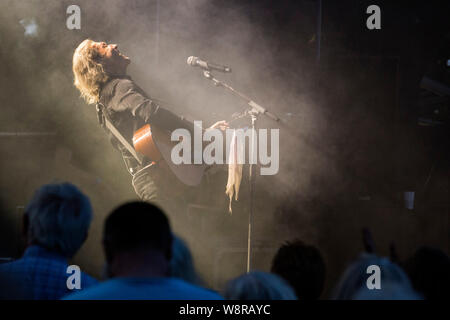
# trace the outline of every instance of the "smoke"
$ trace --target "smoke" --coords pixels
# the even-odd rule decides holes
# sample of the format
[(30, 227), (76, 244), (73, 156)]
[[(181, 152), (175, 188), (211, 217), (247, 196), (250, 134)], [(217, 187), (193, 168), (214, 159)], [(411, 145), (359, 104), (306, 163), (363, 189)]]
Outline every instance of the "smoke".
[[(2, 130), (16, 132), (20, 131), (49, 132), (56, 134), (50, 138), (32, 138), (17, 143), (27, 146), (27, 169), (10, 181), (2, 181), (2, 188), (18, 191), (10, 200), (10, 206), (26, 203), (35, 188), (44, 183), (67, 180), (77, 184), (91, 197), (96, 213), (89, 239), (77, 257), (89, 271), (99, 274), (101, 265), (99, 239), (103, 218), (112, 207), (127, 199), (134, 198), (129, 177), (118, 154), (112, 149), (104, 133), (97, 124), (94, 110), (80, 99), (72, 84), (71, 61), (74, 48), (85, 38), (117, 43), (121, 51), (133, 59), (128, 72), (151, 96), (166, 102), (166, 107), (193, 120), (202, 120), (205, 127), (221, 119), (230, 120), (232, 113), (244, 111), (249, 106), (222, 88), (216, 87), (202, 75), (202, 70), (186, 65), (187, 57), (193, 55), (209, 61), (231, 66), (233, 74), (214, 74), (283, 119), (283, 123), (276, 123), (261, 116), (257, 125), (262, 128), (281, 128), (280, 173), (274, 177), (257, 177), (254, 205), (255, 215), (255, 236), (269, 234), (277, 239), (278, 223), (273, 215), (279, 202), (294, 192), (307, 191), (311, 174), (317, 166), (317, 153), (311, 146), (297, 140), (297, 134), (317, 130), (316, 112), (311, 100), (298, 90), (298, 84), (311, 82), (306, 77), (295, 44), (282, 48), (293, 37), (287, 33), (283, 39), (278, 38), (283, 26), (273, 29), (280, 17), (263, 7), (254, 12), (250, 4), (237, 1), (218, 2), (201, 0), (177, 1), (134, 1), (110, 0), (106, 6), (90, 1), (29, 1), (25, 2), (3, 1), (1, 5), (1, 66)], [(212, 220), (211, 225), (225, 239), (240, 239), (237, 245), (245, 249), (247, 214), (249, 210), (248, 178), (245, 173), (240, 199), (232, 216), (227, 216), (225, 191), (226, 174), (225, 170), (215, 176), (218, 180), (214, 195), (223, 203), (223, 217)], [(67, 5), (76, 4), (81, 8), (81, 30), (67, 30), (65, 22)], [(23, 159), (13, 164), (4, 158), (4, 167), (16, 172), (25, 165)], [(209, 257), (199, 249), (195, 254), (199, 266), (205, 265)], [(24, 159), (24, 150), (17, 146), (10, 156)], [(219, 231), (219, 221), (227, 220), (228, 228)], [(297, 39), (303, 46), (310, 34), (303, 39)], [(309, 173), (305, 176), (298, 176), (299, 171)], [(292, 17), (285, 24), (294, 24)]]
[[(396, 78), (381, 79), (384, 74), (395, 74), (396, 63), (386, 63), (379, 72), (377, 64), (357, 65), (326, 66), (341, 76), (319, 78), (317, 64), (316, 1), (291, 1), (275, 4), (270, 1), (258, 1), (258, 5), (249, 1), (172, 0), (44, 1), (23, 1), (3, 0), (0, 4), (0, 98), (2, 111), (0, 121), (1, 132), (45, 132), (50, 135), (7, 138), (0, 137), (1, 164), (0, 188), (5, 212), (15, 212), (17, 206), (25, 204), (35, 189), (44, 183), (67, 180), (76, 184), (92, 199), (95, 216), (87, 242), (74, 260), (86, 271), (100, 276), (103, 263), (100, 242), (103, 220), (110, 210), (124, 201), (136, 198), (120, 155), (115, 151), (97, 122), (94, 107), (85, 105), (74, 86), (71, 68), (73, 50), (86, 38), (118, 44), (121, 51), (132, 59), (128, 72), (138, 85), (174, 112), (193, 120), (202, 120), (205, 127), (246, 109), (246, 103), (204, 77), (201, 69), (186, 65), (187, 57), (192, 56), (231, 67), (232, 74), (214, 73), (215, 77), (229, 84), (281, 118), (279, 123), (260, 115), (257, 122), (259, 128), (280, 128), (280, 170), (276, 176), (256, 176), (253, 204), (253, 221), (254, 267), (267, 270), (274, 252), (283, 241), (297, 237), (314, 244), (324, 244), (331, 257), (338, 256), (328, 238), (339, 221), (342, 230), (356, 230), (361, 221), (349, 214), (342, 222), (331, 208), (347, 190), (356, 190), (368, 195), (373, 180), (391, 182), (386, 152), (392, 145), (373, 147), (380, 141), (389, 141), (390, 130), (383, 131), (391, 110)], [(240, 198), (235, 204), (232, 215), (227, 214), (226, 167), (211, 173), (209, 189), (199, 197), (216, 198), (217, 208), (199, 209), (193, 214), (202, 231), (188, 240), (200, 270), (210, 284), (219, 287), (227, 279), (245, 270), (248, 224), (250, 207), (248, 170), (245, 166)], [(66, 29), (66, 8), (74, 3), (81, 8), (81, 30)], [(360, 249), (348, 239), (349, 255)], [(368, 81), (367, 72), (381, 76)], [(249, 122), (237, 122), (236, 126), (248, 126)], [(322, 202), (324, 198), (332, 199), (331, 204)], [(335, 232), (335, 237), (348, 236)]]

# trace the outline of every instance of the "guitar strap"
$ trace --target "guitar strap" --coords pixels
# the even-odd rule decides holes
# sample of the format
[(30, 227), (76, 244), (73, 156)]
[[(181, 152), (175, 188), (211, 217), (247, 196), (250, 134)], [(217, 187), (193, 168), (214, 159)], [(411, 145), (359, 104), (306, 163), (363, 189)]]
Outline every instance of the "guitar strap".
[(107, 128), (116, 138), (129, 152), (137, 161), (141, 166), (143, 163), (143, 156), (137, 153), (133, 146), (130, 145), (130, 144), (116, 128), (110, 120), (106, 112), (104, 111), (105, 107), (101, 102), (97, 102), (96, 107), (98, 120), (101, 126)]

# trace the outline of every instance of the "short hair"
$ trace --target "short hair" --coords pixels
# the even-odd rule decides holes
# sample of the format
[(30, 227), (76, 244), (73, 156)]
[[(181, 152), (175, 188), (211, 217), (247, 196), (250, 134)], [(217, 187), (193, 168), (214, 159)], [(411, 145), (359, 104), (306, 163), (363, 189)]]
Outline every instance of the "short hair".
[(103, 242), (107, 261), (110, 262), (117, 253), (138, 251), (143, 250), (156, 250), (166, 255), (169, 261), (171, 257), (172, 247), (172, 237), (170, 225), (168, 218), (162, 210), (156, 206), (150, 203), (141, 201), (133, 201), (121, 205), (112, 211), (112, 212), (107, 218), (104, 225)]
[[(337, 300), (376, 299), (378, 300), (383, 299), (421, 299), (420, 295), (414, 291), (407, 275), (398, 265), (385, 258), (379, 257), (373, 254), (363, 253), (358, 260), (353, 263), (346, 269), (333, 293), (333, 298)], [(372, 265), (377, 265), (380, 269), (380, 273), (381, 289), (373, 290), (368, 289), (367, 284), (368, 277), (371, 275), (367, 273), (367, 268)]]
[(69, 183), (63, 183), (59, 184), (47, 184), (38, 189), (29, 203), (25, 211), (28, 221), (28, 228), (27, 233), (28, 239), (31, 244), (36, 244), (69, 257), (73, 256), (85, 241), (92, 218), (92, 208), (88, 197), (83, 194), (77, 187)]
[(299, 240), (291, 242), (287, 242), (279, 248), (273, 259), (272, 264), (271, 271), (285, 279), (295, 290), (298, 299), (303, 300), (315, 300), (319, 298), (323, 290), (326, 270), (325, 263), (320, 252), (316, 247), (306, 244)]
[(199, 285), (203, 285), (203, 281), (196, 272), (193, 259), (190, 251), (188, 246), (183, 239), (173, 234), (172, 257), (170, 263), (170, 276), (181, 279), (193, 284)]
[(254, 272), (247, 273), (229, 281), (225, 287), (224, 294), (225, 299), (230, 300), (296, 300), (297, 298), (294, 291), (287, 282), (277, 275), (265, 272), (257, 271), (252, 271)]
[(96, 49), (91, 46), (94, 40), (86, 39), (75, 49), (73, 57), (72, 69), (74, 76), (74, 85), (80, 92), (83, 99), (89, 104), (93, 104), (99, 102), (101, 86), (109, 80), (108, 76), (99, 60), (100, 57)]
[(403, 285), (399, 283), (386, 283), (388, 284), (381, 283), (381, 290), (371, 290), (364, 286), (355, 292), (352, 298), (354, 300), (422, 300), (423, 298), (420, 294), (414, 291), (411, 287)]

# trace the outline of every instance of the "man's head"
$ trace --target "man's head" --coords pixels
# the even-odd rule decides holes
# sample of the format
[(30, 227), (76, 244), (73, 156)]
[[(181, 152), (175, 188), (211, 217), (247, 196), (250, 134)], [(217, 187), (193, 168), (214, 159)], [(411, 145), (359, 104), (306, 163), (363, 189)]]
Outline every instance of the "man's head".
[[(131, 273), (130, 269), (137, 270), (149, 270), (151, 269), (160, 271), (167, 268), (172, 254), (172, 235), (169, 222), (165, 214), (156, 206), (146, 202), (136, 201), (123, 204), (114, 210), (107, 218), (104, 225), (103, 242), (106, 259), (110, 268), (116, 268), (116, 270), (109, 270), (112, 275), (118, 275), (118, 268), (122, 274)], [(155, 264), (163, 264), (160, 266)]]
[(179, 278), (191, 283), (202, 286), (203, 282), (197, 273), (195, 269), (193, 258), (189, 248), (187, 244), (184, 240), (177, 236), (173, 234), (172, 254), (172, 258), (170, 262), (170, 274), (172, 277)]
[(225, 299), (230, 300), (297, 300), (297, 298), (292, 287), (287, 282), (277, 275), (265, 272), (257, 271), (252, 271), (252, 272), (244, 274), (227, 282), (224, 292)]
[(36, 191), (33, 197), (25, 211), (24, 222), (24, 232), (29, 244), (42, 246), (52, 251), (57, 252), (69, 258), (73, 256), (78, 250), (86, 239), (90, 223), (92, 219), (92, 209), (89, 199), (78, 189), (74, 185), (67, 183), (61, 184), (51, 184), (45, 185)]
[(107, 44), (104, 42), (96, 42), (86, 38), (76, 49), (73, 56), (73, 62), (74, 84), (79, 90), (83, 98), (90, 104), (98, 102), (100, 90), (101, 86), (112, 76), (126, 74), (126, 69), (130, 62), (128, 57), (120, 53), (116, 44)]
[(415, 289), (420, 292), (429, 300), (448, 300), (450, 296), (448, 289), (450, 285), (450, 258), (445, 252), (437, 248), (423, 246), (416, 251), (413, 256), (408, 259), (405, 264), (405, 268), (410, 278)]
[(319, 250), (313, 246), (307, 245), (298, 240), (293, 242), (288, 242), (279, 249), (272, 262), (272, 267), (271, 271), (279, 275), (289, 282), (291, 286), (295, 289), (297, 297), (301, 300), (314, 300), (318, 299), (324, 287), (325, 275), (325, 264)]
[(122, 54), (119, 50), (117, 44), (108, 44), (104, 42), (93, 42), (89, 45), (97, 52), (99, 61), (103, 66), (106, 73), (113, 75), (122, 75), (126, 74), (126, 70), (131, 61), (130, 58)]
[[(392, 262), (387, 258), (378, 256), (374, 254), (363, 253), (359, 258), (348, 266), (342, 275), (332, 294), (332, 298), (336, 300), (415, 300), (422, 299), (421, 295), (415, 292), (405, 271), (398, 265)], [(369, 288), (368, 283), (370, 274), (368, 274), (370, 266), (375, 266), (378, 268), (379, 282), (382, 285), (377, 289)], [(378, 282), (374, 277), (372, 282)], [(374, 271), (372, 270), (372, 274), (375, 275)]]

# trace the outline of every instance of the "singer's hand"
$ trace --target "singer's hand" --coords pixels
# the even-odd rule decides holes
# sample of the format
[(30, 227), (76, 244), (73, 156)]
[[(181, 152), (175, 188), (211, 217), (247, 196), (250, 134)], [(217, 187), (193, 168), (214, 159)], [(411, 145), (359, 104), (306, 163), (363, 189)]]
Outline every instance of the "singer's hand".
[(220, 121), (219, 121), (214, 124), (210, 127), (207, 129), (215, 129), (219, 128), (220, 130), (225, 131), (228, 127), (229, 129), (229, 123), (224, 120)]

